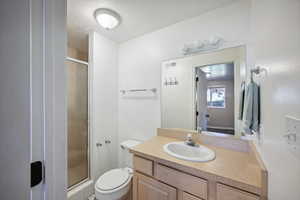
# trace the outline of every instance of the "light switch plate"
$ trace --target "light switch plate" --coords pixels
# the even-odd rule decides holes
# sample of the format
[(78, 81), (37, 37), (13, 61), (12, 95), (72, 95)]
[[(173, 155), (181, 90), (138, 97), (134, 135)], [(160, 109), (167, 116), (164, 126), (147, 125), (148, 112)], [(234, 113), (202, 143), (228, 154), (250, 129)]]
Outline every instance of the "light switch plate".
[(300, 132), (300, 119), (295, 118), (290, 116), (286, 116), (286, 130), (284, 134), (298, 134), (299, 136)]
[(295, 134), (295, 136), (285, 137), (285, 139), (288, 145), (289, 150), (295, 155), (298, 156), (300, 155), (300, 119), (290, 116), (286, 116), (285, 119), (285, 130), (284, 135), (293, 134)]

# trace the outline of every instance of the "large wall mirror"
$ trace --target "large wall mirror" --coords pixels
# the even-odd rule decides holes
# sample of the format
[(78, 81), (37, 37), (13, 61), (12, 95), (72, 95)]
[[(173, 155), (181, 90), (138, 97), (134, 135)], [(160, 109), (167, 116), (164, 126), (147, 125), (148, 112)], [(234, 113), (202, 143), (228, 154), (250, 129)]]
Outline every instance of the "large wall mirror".
[(246, 77), (246, 46), (240, 46), (212, 52), (198, 54), (166, 61), (162, 63), (161, 91), (162, 113), (162, 128), (179, 128), (196, 130), (213, 134), (219, 133), (240, 136), (241, 134), (241, 125), (239, 119), (239, 102), (241, 87)]

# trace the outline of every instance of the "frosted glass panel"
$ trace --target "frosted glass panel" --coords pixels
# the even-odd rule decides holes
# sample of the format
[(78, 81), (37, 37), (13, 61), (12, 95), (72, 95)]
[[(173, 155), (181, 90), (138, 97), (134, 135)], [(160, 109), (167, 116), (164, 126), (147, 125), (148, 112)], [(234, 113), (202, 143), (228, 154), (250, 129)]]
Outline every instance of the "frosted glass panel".
[(67, 61), (68, 81), (68, 146), (68, 188), (88, 178), (89, 177), (88, 150), (88, 66), (71, 61)]

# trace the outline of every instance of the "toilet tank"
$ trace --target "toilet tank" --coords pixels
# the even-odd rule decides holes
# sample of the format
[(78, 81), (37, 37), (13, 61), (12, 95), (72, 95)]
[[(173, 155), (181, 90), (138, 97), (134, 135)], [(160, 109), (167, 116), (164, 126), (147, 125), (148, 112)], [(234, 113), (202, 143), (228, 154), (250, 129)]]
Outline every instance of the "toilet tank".
[(127, 167), (132, 168), (133, 166), (133, 156), (129, 151), (129, 149), (141, 143), (140, 141), (134, 140), (126, 140), (120, 143), (121, 153), (120, 158), (121, 162), (121, 166), (122, 168)]

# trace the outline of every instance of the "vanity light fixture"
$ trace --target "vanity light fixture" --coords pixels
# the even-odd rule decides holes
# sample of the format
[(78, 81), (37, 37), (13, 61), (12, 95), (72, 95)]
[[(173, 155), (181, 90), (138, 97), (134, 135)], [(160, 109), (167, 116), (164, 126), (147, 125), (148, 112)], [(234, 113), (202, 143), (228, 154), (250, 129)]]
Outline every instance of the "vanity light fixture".
[(94, 16), (99, 25), (103, 27), (104, 29), (109, 30), (116, 28), (121, 23), (121, 19), (120, 15), (116, 12), (110, 9), (106, 8), (99, 8), (94, 12)]
[(191, 43), (184, 44), (184, 46), (182, 50), (184, 55), (194, 54), (195, 53), (207, 51), (211, 50), (218, 49), (222, 46), (225, 41), (224, 39), (218, 36), (213, 36), (208, 39), (210, 40), (206, 40), (200, 41), (202, 40), (196, 41), (195, 41)]

